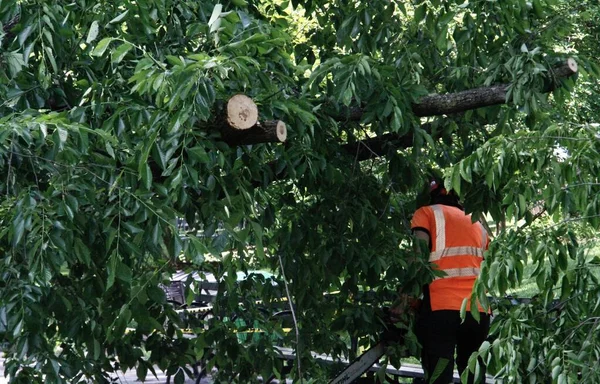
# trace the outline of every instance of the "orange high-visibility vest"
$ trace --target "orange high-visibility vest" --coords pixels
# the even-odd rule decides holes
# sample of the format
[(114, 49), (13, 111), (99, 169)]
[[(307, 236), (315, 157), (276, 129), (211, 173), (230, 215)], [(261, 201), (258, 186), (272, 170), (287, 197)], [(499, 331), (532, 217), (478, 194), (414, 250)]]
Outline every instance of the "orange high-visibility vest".
[(430, 250), (429, 261), (434, 264), (436, 269), (444, 271), (446, 275), (442, 277), (437, 277), (429, 286), (429, 290), (432, 310), (460, 310), (464, 299), (470, 298), (474, 283), (479, 274), (484, 252), (488, 246), (489, 240), (488, 235), (482, 224), (478, 222), (472, 223), (470, 215), (466, 215), (461, 209), (451, 206), (437, 204), (419, 208), (414, 214), (411, 225), (412, 229), (421, 229), (429, 232), (431, 249)]

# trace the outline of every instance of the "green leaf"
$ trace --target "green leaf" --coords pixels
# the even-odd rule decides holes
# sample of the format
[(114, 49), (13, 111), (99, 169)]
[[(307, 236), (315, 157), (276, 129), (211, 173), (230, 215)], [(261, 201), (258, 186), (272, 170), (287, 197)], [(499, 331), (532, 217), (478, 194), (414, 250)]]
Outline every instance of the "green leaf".
[(150, 190), (152, 185), (153, 180), (153, 176), (151, 170), (151, 169), (148, 163), (141, 163), (140, 162), (138, 171), (139, 173), (139, 178), (142, 182), (142, 183), (147, 190)]
[(460, 196), (461, 192), (461, 186), (462, 182), (460, 170), (460, 166), (455, 166), (453, 169), (451, 187), (456, 193), (456, 194)]
[(533, 8), (535, 13), (538, 18), (543, 18), (544, 16), (544, 11), (543, 7), (540, 2), (540, 0), (533, 0)]
[(440, 358), (437, 363), (432, 373), (431, 374), (431, 379), (430, 377), (431, 382), (435, 382), (440, 376), (444, 371), (449, 363), (449, 359), (441, 358)]
[(208, 163), (210, 159), (206, 151), (203, 147), (197, 146), (190, 148), (186, 148), (187, 153), (189, 154), (191, 158), (202, 163)]
[(109, 45), (113, 40), (113, 38), (108, 37), (110, 38), (105, 38), (101, 40), (99, 42), (91, 53), (92, 56), (102, 56), (105, 52)]
[(427, 9), (426, 3), (423, 3), (423, 4), (419, 6), (415, 9), (414, 18), (414, 22), (417, 24), (421, 22), (425, 17)]
[(12, 52), (4, 53), (4, 57), (8, 66), (9, 72), (12, 78), (16, 77), (21, 71), (25, 66), (25, 62), (22, 54), (15, 51)]
[(116, 277), (120, 280), (127, 283), (131, 283), (132, 279), (132, 272), (131, 268), (124, 263), (122, 262), (118, 262), (117, 264)]
[(91, 263), (91, 255), (90, 251), (80, 238), (75, 238), (74, 241), (75, 248), (75, 252), (77, 257), (82, 263), (86, 265), (90, 265)]
[(448, 42), (447, 41), (447, 30), (446, 28), (442, 28), (442, 30), (438, 32), (436, 39), (436, 45), (439, 50), (443, 52), (446, 51)]
[(470, 312), (474, 319), (478, 322), (480, 321), (480, 315), (479, 308), (477, 304), (477, 297), (473, 295), (472, 298), (470, 308)]
[(93, 344), (94, 344), (93, 355), (95, 360), (97, 360), (100, 358), (102, 351), (101, 345), (100, 344), (98, 340), (94, 339)]
[(108, 273), (106, 288), (106, 290), (110, 289), (114, 284), (116, 276), (117, 270), (117, 265), (119, 262), (116, 253), (114, 253), (110, 256), (109, 260), (109, 264), (107, 269)]
[(206, 183), (206, 188), (210, 191), (214, 190), (214, 189), (216, 185), (216, 180), (214, 176), (213, 175), (209, 175), (209, 176)]
[(141, 360), (138, 363), (136, 370), (136, 374), (139, 381), (143, 382), (146, 381), (147, 373), (148, 373), (148, 369), (145, 362)]
[(141, 228), (130, 222), (123, 222), (122, 225), (128, 232), (135, 235), (135, 234), (143, 232), (143, 231)]
[(25, 221), (23, 218), (22, 214), (17, 214), (14, 219), (12, 223), (13, 231), (12, 238), (12, 242), (13, 246), (15, 246), (19, 243), (23, 236), (24, 235)]
[(109, 24), (113, 24), (118, 23), (124, 19), (127, 15), (129, 11), (130, 10), (127, 10), (120, 14), (116, 17), (109, 21)]
[(472, 183), (472, 170), (470, 165), (468, 161), (462, 161), (459, 166), (459, 169), (461, 177), (465, 180), (470, 183)]
[(18, 42), (20, 46), (23, 46), (25, 42), (33, 30), (33, 25), (29, 24), (20, 32), (18, 38)]
[(89, 29), (88, 34), (86, 39), (86, 43), (90, 44), (91, 43), (96, 39), (99, 33), (99, 24), (97, 20), (94, 20), (91, 25)]
[(562, 280), (561, 283), (561, 293), (560, 297), (561, 301), (567, 300), (569, 297), (572, 291), (572, 287), (567, 276), (568, 275), (564, 275)]
[(183, 370), (179, 369), (175, 375), (174, 382), (176, 384), (184, 384), (185, 380), (185, 376)]
[(42, 20), (43, 20), (45, 25), (48, 26), (49, 29), (52, 30), (53, 33), (56, 33), (53, 22), (50, 19), (47, 14), (42, 16)]
[(461, 318), (464, 318), (466, 314), (467, 304), (468, 306), (469, 301), (466, 297), (461, 304), (460, 314)]
[(49, 60), (53, 70), (55, 73), (59, 71), (58, 70), (57, 64), (55, 59), (53, 50), (49, 47), (45, 47), (46, 57), (47, 55), (48, 60)]
[(132, 45), (126, 42), (117, 47), (114, 51), (111, 52), (111, 61), (113, 64), (117, 64), (121, 62), (127, 53), (131, 50), (132, 46)]
[(209, 20), (208, 25), (211, 33), (215, 31), (219, 28), (221, 19), (220, 17), (221, 15), (223, 6), (219, 3), (214, 6), (213, 11)]
[(563, 248), (559, 248), (557, 255), (558, 267), (559, 265), (560, 270), (565, 271), (568, 269), (568, 256), (567, 252), (565, 252)]
[(115, 159), (115, 154), (114, 150), (112, 146), (109, 142), (106, 142), (105, 145), (106, 152), (108, 153), (111, 158)]
[(44, 28), (42, 31), (43, 34), (46, 39), (46, 40), (49, 45), (49, 47), (43, 47), (46, 48), (53, 48), (54, 46), (53, 32), (51, 30)]
[(522, 51), (520, 52), (527, 53), (528, 51), (528, 49), (526, 44), (524, 42), (521, 46), (520, 50)]
[(557, 365), (553, 367), (551, 375), (553, 380), (557, 380), (558, 377), (562, 370), (562, 366), (561, 365)]
[(520, 216), (524, 215), (527, 209), (527, 205), (526, 203), (525, 196), (520, 194), (519, 196), (518, 194), (518, 200), (519, 214)]
[(14, 338), (19, 337), (23, 328), (24, 324), (24, 320), (22, 318), (17, 324), (14, 329), (13, 328), (12, 334)]
[(175, 233), (172, 238), (172, 244), (171, 251), (172, 257), (176, 259), (180, 257), (183, 249), (183, 245), (181, 241), (180, 235), (177, 233)]

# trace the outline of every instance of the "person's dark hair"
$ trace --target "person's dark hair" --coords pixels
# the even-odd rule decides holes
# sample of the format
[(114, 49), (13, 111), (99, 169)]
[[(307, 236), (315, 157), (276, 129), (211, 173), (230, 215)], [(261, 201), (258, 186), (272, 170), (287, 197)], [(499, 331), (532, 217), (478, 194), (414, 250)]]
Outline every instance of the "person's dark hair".
[(443, 181), (437, 179), (430, 182), (430, 205), (440, 204), (444, 205), (453, 206), (463, 210), (463, 207), (460, 203), (458, 195), (452, 190), (448, 191), (444, 186)]

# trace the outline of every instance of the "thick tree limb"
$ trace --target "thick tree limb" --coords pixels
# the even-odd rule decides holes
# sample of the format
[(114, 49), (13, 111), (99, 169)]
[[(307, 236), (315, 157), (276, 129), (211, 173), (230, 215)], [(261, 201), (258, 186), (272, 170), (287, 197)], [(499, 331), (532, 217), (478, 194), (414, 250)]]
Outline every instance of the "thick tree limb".
[[(414, 113), (418, 116), (433, 116), (461, 112), (482, 107), (502, 104), (506, 103), (506, 91), (509, 84), (477, 88), (457, 93), (442, 95), (430, 95), (422, 98), (420, 103), (412, 107)], [(386, 155), (390, 148), (407, 148), (411, 146), (413, 139), (412, 134), (402, 136), (397, 134), (390, 133), (367, 139), (358, 142), (345, 144), (344, 149), (359, 161)], [(564, 63), (551, 69), (552, 81), (542, 91), (551, 92), (559, 85), (561, 80), (572, 76), (578, 72), (578, 64), (574, 59), (570, 58)], [(362, 110), (350, 107), (344, 117), (340, 116), (342, 120), (359, 121), (362, 115)]]
[(285, 122), (278, 120), (273, 121), (260, 122), (248, 129), (243, 130), (227, 128), (222, 129), (221, 133), (223, 141), (231, 146), (248, 145), (262, 143), (284, 143), (287, 137), (287, 128)]
[(262, 143), (278, 143), (285, 142), (287, 135), (287, 128), (285, 123), (281, 121), (274, 121), (258, 122), (258, 108), (251, 98), (242, 94), (238, 94), (229, 99), (226, 107), (225, 116), (219, 128), (222, 140), (231, 146), (248, 145)]
[[(483, 87), (452, 94), (442, 95), (432, 95), (424, 97), (417, 106), (413, 105), (413, 112), (418, 116), (433, 116), (461, 112), (486, 106), (497, 105), (506, 103), (506, 91), (508, 84), (488, 87)], [(413, 146), (413, 137), (411, 133), (404, 135), (388, 133), (375, 137), (342, 145), (342, 148), (358, 161), (384, 156), (391, 150), (395, 150), (407, 148)], [(552, 69), (551, 73), (553, 77), (551, 85), (543, 89), (544, 92), (550, 92), (558, 86), (560, 80), (576, 74), (578, 70), (576, 60), (568, 59), (565, 63)], [(335, 117), (340, 121), (360, 121), (363, 111), (359, 108), (350, 108), (343, 114)], [(269, 164), (273, 181), (287, 178), (288, 174), (286, 168), (277, 172), (275, 162)], [(257, 187), (263, 184), (256, 180), (253, 184)], [(426, 131), (430, 130), (425, 126)]]
[[(441, 95), (430, 95), (422, 98), (419, 103), (412, 106), (413, 111), (418, 117), (432, 116), (456, 113), (488, 106), (497, 105), (506, 103), (507, 90), (510, 84), (504, 84), (493, 86), (477, 88), (456, 93)], [(577, 64), (574, 59), (570, 58), (563, 64), (552, 69), (553, 81), (542, 91), (549, 92), (555, 89), (559, 79), (569, 77), (577, 73), (578, 69)]]
[(232, 128), (242, 130), (248, 129), (256, 125), (258, 121), (258, 108), (251, 98), (242, 94), (237, 94), (229, 99), (226, 108), (226, 120), (228, 125)]
[(508, 85), (498, 85), (494, 86), (477, 88), (456, 93), (440, 95), (430, 95), (422, 98), (418, 104), (413, 104), (412, 109), (415, 115), (421, 117), (451, 114), (473, 109), (505, 103), (506, 97), (506, 92)]
[[(412, 111), (416, 116), (421, 117), (444, 115), (462, 112), (469, 110), (495, 105), (505, 104), (506, 100), (507, 90), (510, 84), (501, 84), (490, 86), (476, 88), (455, 93), (441, 94), (431, 94), (420, 99), (419, 103), (411, 105)], [(578, 69), (575, 59), (569, 58), (566, 62), (551, 69), (550, 72), (552, 78), (548, 86), (541, 91), (546, 92), (550, 92), (556, 88), (561, 79), (567, 78), (577, 73)], [(346, 111), (334, 117), (340, 121), (359, 121), (362, 117), (363, 113), (362, 109), (353, 106)]]

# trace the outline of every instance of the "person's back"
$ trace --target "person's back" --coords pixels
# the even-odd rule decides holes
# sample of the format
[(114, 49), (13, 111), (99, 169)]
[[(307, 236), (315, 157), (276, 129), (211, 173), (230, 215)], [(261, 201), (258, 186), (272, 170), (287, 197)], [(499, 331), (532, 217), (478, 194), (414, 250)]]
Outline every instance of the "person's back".
[[(488, 247), (489, 237), (480, 222), (472, 223), (471, 216), (464, 213), (457, 197), (452, 191), (447, 191), (440, 182), (433, 182), (431, 190), (431, 205), (419, 208), (413, 216), (411, 226), (416, 237), (429, 243), (429, 260), (442, 274), (423, 288), (423, 302), (418, 316), (416, 333), (422, 346), (422, 364), (429, 383), (441, 383), (446, 384), (452, 381), (455, 351), (457, 368), (461, 374), (466, 368), (470, 355), (477, 350), (488, 335), (490, 316), (480, 311), (480, 322), (476, 321), (468, 310), (464, 321), (460, 317), (460, 310), (465, 299), (470, 298), (474, 282), (479, 275), (484, 252)], [(431, 377), (434, 372), (441, 373), (436, 377)], [(473, 378), (469, 377), (469, 383), (473, 382)]]
[(487, 246), (487, 234), (479, 222), (473, 223), (470, 215), (466, 215), (460, 208), (441, 204), (436, 204), (423, 207), (415, 212), (412, 224), (413, 230), (426, 230), (430, 238), (430, 250), (429, 261), (434, 264), (435, 268), (444, 272), (446, 276), (438, 278), (429, 285), (430, 292), (432, 292), (432, 310), (460, 310), (464, 299), (470, 297), (473, 285), (479, 273), (480, 264), (483, 260), (483, 253)]

